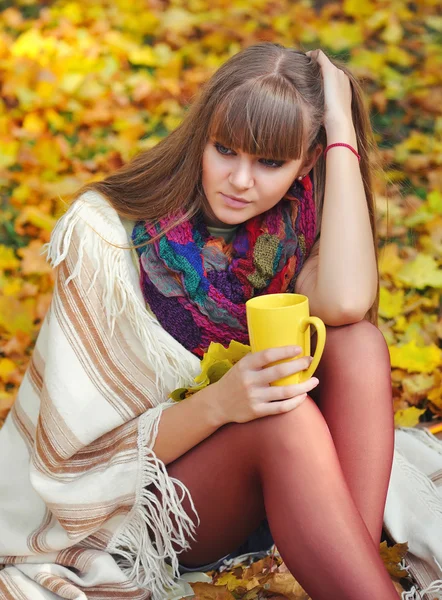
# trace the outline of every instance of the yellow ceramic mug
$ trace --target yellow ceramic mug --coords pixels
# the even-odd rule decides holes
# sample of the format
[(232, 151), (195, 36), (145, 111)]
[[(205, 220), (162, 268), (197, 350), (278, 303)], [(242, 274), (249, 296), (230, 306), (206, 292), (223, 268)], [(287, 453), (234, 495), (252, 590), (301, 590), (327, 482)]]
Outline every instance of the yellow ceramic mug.
[(289, 385), (302, 382), (310, 378), (317, 368), (325, 346), (326, 332), (324, 322), (317, 317), (310, 316), (308, 299), (306, 295), (287, 293), (261, 295), (246, 301), (247, 322), (252, 352), (257, 352), (265, 349), (290, 345), (296, 345), (302, 348), (302, 352), (294, 358), (273, 363), (286, 362), (310, 355), (310, 325), (315, 326), (317, 333), (317, 341), (316, 348), (312, 363), (308, 369), (275, 381), (270, 385)]

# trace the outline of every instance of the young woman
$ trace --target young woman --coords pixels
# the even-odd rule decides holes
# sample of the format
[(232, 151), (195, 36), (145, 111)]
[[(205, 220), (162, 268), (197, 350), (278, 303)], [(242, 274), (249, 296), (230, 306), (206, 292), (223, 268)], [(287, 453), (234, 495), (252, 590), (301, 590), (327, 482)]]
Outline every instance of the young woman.
[[(180, 572), (215, 568), (225, 558), (249, 550), (268, 550), (274, 541), (288, 568), (314, 600), (397, 599), (397, 594), (378, 553), (394, 445), (389, 353), (376, 324), (378, 289), (372, 156), (375, 145), (359, 84), (344, 65), (330, 60), (322, 51), (304, 52), (265, 42), (234, 55), (209, 80), (175, 132), (106, 179), (86, 186), (56, 226), (47, 252), (58, 269), (53, 299), (15, 405), (0, 435), (0, 561), (7, 566), (0, 574), (0, 598), (166, 598)], [(327, 343), (315, 378), (286, 388), (268, 385), (277, 378), (308, 368), (297, 347), (276, 348), (244, 356), (221, 380), (177, 404), (167, 397), (176, 388), (191, 385), (211, 340), (227, 346), (232, 339), (248, 344), (244, 302), (256, 295), (290, 291), (308, 295), (311, 311), (327, 324)], [(275, 361), (294, 357), (292, 361), (271, 366)]]

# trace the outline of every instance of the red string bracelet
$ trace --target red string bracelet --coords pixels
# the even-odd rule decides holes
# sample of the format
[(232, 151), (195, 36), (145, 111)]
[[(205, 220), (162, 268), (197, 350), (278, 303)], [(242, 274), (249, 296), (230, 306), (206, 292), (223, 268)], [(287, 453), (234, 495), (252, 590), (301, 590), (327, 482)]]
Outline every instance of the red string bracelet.
[(328, 145), (324, 151), (324, 159), (326, 155), (326, 154), (329, 149), (334, 147), (337, 146), (341, 146), (345, 147), (349, 149), (357, 156), (359, 162), (361, 158), (361, 157), (357, 152), (351, 145), (344, 143), (335, 143)]

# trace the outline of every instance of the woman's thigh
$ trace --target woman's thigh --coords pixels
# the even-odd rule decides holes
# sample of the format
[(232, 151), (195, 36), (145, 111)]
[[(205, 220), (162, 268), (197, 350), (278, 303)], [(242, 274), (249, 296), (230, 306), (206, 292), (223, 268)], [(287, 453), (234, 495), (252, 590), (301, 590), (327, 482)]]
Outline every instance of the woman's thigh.
[[(200, 519), (196, 534), (196, 541), (189, 540), (191, 549), (180, 554), (180, 562), (188, 566), (199, 565), (215, 560), (237, 549), (258, 526), (265, 517), (264, 488), (269, 483), (262, 479), (270, 473), (269, 481), (276, 477), (287, 478), (287, 486), (291, 479), (296, 482), (296, 474), (293, 470), (298, 470), (299, 481), (303, 478), (302, 470), (308, 462), (302, 458), (303, 452), (309, 452), (309, 444), (314, 452), (324, 444), (324, 454), (329, 455), (329, 459), (336, 467), (337, 461), (328, 428), (319, 410), (311, 398), (307, 397), (301, 405), (288, 413), (261, 418), (247, 423), (230, 423), (222, 427), (209, 437), (167, 466), (168, 473), (187, 486)], [(187, 496), (184, 502), (184, 508), (189, 515), (193, 515)]]

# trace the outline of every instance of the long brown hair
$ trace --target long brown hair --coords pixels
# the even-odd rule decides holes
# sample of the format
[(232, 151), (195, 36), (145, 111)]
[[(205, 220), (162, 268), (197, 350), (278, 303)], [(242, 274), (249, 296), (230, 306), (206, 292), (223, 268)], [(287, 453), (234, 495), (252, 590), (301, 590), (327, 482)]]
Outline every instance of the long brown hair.
[[(270, 42), (262, 42), (245, 48), (225, 62), (204, 85), (186, 113), (180, 125), (153, 148), (142, 152), (118, 170), (101, 181), (86, 184), (75, 194), (76, 198), (88, 190), (94, 190), (105, 196), (120, 215), (133, 220), (148, 220), (155, 222), (184, 209), (184, 216), (159, 235), (205, 209), (206, 201), (201, 183), (203, 150), (211, 135), (225, 146), (276, 160), (298, 159), (309, 155), (319, 143), (325, 148), (327, 141), (324, 125), (324, 93), (322, 76), (319, 63), (301, 51)], [(330, 58), (331, 62), (348, 75), (352, 90), (352, 117), (357, 138), (358, 151), (361, 157), (360, 166), (369, 211), (374, 243), (377, 251), (376, 218), (373, 179), (380, 162), (361, 86), (345, 65), (336, 59)], [(325, 187), (325, 161), (322, 153), (310, 173), (314, 184), (319, 233)], [(376, 324), (379, 298), (379, 281), (376, 300), (365, 318)]]

